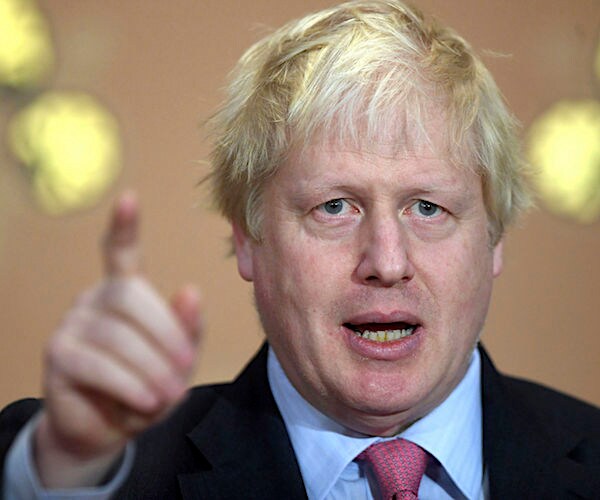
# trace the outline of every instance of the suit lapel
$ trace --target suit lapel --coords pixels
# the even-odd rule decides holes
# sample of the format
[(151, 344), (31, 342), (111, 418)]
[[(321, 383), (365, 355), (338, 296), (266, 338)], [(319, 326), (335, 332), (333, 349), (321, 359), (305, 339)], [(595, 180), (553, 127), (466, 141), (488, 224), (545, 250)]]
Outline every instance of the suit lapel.
[(575, 460), (579, 448), (585, 441), (583, 435), (585, 431), (576, 433), (554, 423), (554, 407), (562, 407), (553, 399), (554, 406), (540, 400), (540, 390), (533, 392), (528, 384), (502, 376), (496, 370), (485, 351), (481, 347), (482, 363), (484, 460), (488, 471), (490, 495), (491, 499), (502, 498), (592, 498), (592, 483), (597, 483), (598, 478), (591, 477), (589, 468), (585, 468)]
[[(482, 383), (484, 459), (488, 470), (490, 498), (593, 498), (599, 489), (600, 470), (582, 464), (589, 461), (590, 447), (584, 438), (586, 428), (576, 432), (577, 424), (564, 429), (564, 414), (559, 419), (556, 414), (563, 405), (541, 389), (532, 390), (529, 385), (503, 376), (496, 371), (484, 349), (480, 348), (482, 356)], [(266, 370), (267, 349), (265, 346), (234, 383), (223, 387), (214, 405), (188, 436), (201, 455), (204, 466), (197, 472), (178, 475), (183, 499), (256, 498), (306, 499), (306, 494), (296, 459), (286, 430), (269, 388)]]
[(256, 357), (233, 384), (225, 388), (215, 404), (200, 423), (188, 436), (210, 465), (206, 470), (198, 473), (179, 475), (179, 481), (184, 499), (206, 498), (307, 498), (296, 459), (285, 426), (274, 401), (268, 383), (266, 369), (267, 349), (265, 345)]

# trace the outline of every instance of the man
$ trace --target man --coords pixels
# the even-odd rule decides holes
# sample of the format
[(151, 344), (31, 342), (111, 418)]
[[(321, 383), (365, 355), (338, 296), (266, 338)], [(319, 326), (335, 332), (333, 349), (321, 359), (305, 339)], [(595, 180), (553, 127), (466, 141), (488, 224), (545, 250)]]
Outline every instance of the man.
[[(257, 307), (268, 343), (233, 384), (196, 388), (183, 397), (201, 327), (197, 292), (185, 286), (167, 306), (138, 272), (137, 201), (128, 193), (117, 202), (104, 248), (108, 279), (81, 297), (49, 344), (45, 377), (45, 402), (23, 401), (5, 410), (1, 421), (5, 467), (4, 492), (22, 499), (54, 491), (58, 496), (145, 498), (403, 498), (425, 498), (593, 498), (599, 489), (600, 419), (597, 409), (546, 389), (498, 375), (479, 343), (494, 279), (501, 272), (503, 229), (529, 204), (513, 122), (489, 73), (461, 37), (424, 19), (418, 11), (392, 0), (351, 2), (292, 22), (254, 46), (242, 57), (229, 88), (228, 98), (213, 120), (215, 138), (210, 179), (218, 208), (232, 222), (233, 244), (241, 277), (253, 282)], [(395, 483), (379, 469), (390, 447), (401, 449), (393, 460), (410, 460), (420, 471), (410, 485)], [(406, 476), (410, 467), (404, 464), (392, 468)]]

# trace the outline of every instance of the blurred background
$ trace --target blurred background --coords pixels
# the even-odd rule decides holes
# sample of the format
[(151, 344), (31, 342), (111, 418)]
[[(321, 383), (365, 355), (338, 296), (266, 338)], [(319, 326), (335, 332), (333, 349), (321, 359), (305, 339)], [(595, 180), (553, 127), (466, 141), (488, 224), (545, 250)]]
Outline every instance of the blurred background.
[[(113, 198), (126, 187), (137, 190), (143, 207), (144, 268), (158, 288), (168, 296), (183, 283), (196, 282), (203, 288), (208, 330), (194, 383), (231, 379), (264, 340), (252, 303), (251, 287), (238, 277), (234, 260), (227, 257), (228, 225), (207, 208), (205, 192), (195, 184), (207, 171), (204, 161), (210, 148), (201, 125), (223, 97), (222, 88), (227, 74), (246, 47), (289, 19), (336, 3), (324, 0), (171, 0), (167, 2), (140, 0), (0, 0), (0, 297), (2, 325), (0, 356), (0, 406), (25, 395), (39, 395), (44, 343), (78, 293), (102, 276), (98, 246)], [(504, 270), (498, 281), (483, 338), (499, 369), (547, 384), (599, 405), (600, 401), (600, 4), (597, 0), (421, 0), (415, 3), (456, 29), (479, 50), (523, 127), (523, 138), (530, 159), (539, 171), (540, 205), (508, 233)]]

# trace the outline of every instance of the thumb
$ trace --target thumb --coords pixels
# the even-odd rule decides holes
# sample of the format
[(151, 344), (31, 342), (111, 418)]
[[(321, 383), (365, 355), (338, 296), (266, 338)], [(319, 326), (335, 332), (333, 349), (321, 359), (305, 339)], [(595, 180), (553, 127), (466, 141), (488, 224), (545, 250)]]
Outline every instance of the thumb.
[(188, 285), (181, 288), (173, 297), (171, 301), (171, 306), (174, 313), (194, 344), (198, 343), (203, 332), (203, 320), (201, 312), (201, 302), (199, 289), (192, 285)]

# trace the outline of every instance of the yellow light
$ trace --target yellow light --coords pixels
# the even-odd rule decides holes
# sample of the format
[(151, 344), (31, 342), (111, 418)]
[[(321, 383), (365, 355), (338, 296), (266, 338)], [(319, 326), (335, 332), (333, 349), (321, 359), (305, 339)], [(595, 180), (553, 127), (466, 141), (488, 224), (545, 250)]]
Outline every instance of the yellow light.
[(57, 214), (93, 206), (114, 180), (120, 169), (120, 143), (118, 126), (111, 114), (91, 96), (81, 93), (48, 92), (38, 98), (23, 110), (11, 121), (9, 142), (14, 154), (30, 171), (35, 195), (42, 207), (50, 213)]
[(563, 101), (556, 104), (534, 123), (530, 130), (528, 144), (529, 159), (537, 172), (535, 179), (539, 193), (545, 204), (549, 209), (559, 214), (565, 215), (585, 223), (594, 221), (600, 214), (600, 102), (592, 100), (582, 101)]
[(0, 85), (11, 87), (31, 87), (42, 82), (51, 70), (54, 64), (54, 57), (49, 28), (34, 0), (0, 0)]
[(600, 37), (599, 39), (598, 46), (596, 50), (596, 53), (594, 65), (595, 74), (598, 81), (600, 82)]

